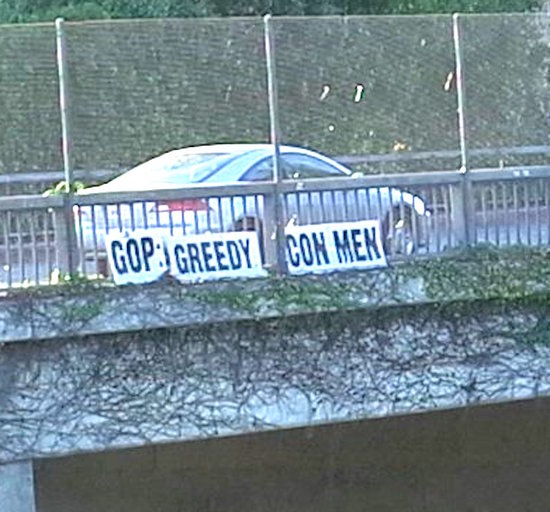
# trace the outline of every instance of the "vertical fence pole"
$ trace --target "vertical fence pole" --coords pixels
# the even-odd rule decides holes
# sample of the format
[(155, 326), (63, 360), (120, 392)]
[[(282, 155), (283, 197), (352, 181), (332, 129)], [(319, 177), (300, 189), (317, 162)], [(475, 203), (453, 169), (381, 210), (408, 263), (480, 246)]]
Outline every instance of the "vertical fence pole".
[(76, 268), (76, 241), (73, 211), (73, 194), (74, 190), (73, 171), (71, 153), (72, 149), (68, 102), (68, 78), (66, 52), (65, 23), (63, 18), (55, 19), (56, 35), (57, 65), (59, 87), (59, 99), (62, 135), (62, 148), (65, 183), (65, 205), (62, 216), (59, 216), (56, 226), (56, 236), (59, 251), (62, 240), (66, 254), (59, 261), (61, 271), (73, 274)]
[(462, 182), (460, 187), (453, 187), (452, 198), (452, 210), (455, 233), (460, 243), (473, 244), (475, 227), (474, 217), (475, 213), (474, 206), (474, 199), (469, 171), (470, 171), (466, 111), (466, 102), (463, 53), (462, 48), (462, 34), (459, 13), (454, 13), (453, 18), (453, 36), (455, 55), (457, 98), (458, 132), (460, 145)]
[[(270, 120), (270, 141), (273, 146), (273, 171), (274, 193), (271, 200), (266, 201), (270, 207), (269, 212), (264, 208), (267, 214), (273, 216), (270, 225), (264, 225), (264, 243), (266, 247), (266, 263), (271, 264), (275, 263), (276, 271), (281, 274), (287, 271), (285, 252), (285, 237), (282, 212), (282, 198), (281, 187), (282, 177), (280, 161), (280, 135), (276, 73), (275, 50), (271, 22), (271, 14), (264, 16), (264, 30), (268, 91), (268, 96)], [(275, 261), (269, 261), (268, 254), (275, 257)], [(271, 253), (267, 247), (271, 245)]]
[(66, 192), (72, 192), (73, 178), (71, 154), (70, 128), (68, 110), (68, 79), (66, 53), (65, 22), (63, 18), (57, 18), (55, 21), (56, 32), (57, 64), (59, 87), (59, 100), (61, 120), (62, 138), (62, 150)]

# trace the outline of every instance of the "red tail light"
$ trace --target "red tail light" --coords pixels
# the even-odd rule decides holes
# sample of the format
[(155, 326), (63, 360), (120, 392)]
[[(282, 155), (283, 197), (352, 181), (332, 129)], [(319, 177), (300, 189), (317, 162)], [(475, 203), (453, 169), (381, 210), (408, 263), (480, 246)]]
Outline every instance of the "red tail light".
[(159, 205), (159, 209), (167, 209), (170, 211), (177, 211), (181, 212), (190, 211), (205, 211), (209, 210), (209, 206), (206, 199), (186, 199), (182, 200), (176, 200), (160, 202)]

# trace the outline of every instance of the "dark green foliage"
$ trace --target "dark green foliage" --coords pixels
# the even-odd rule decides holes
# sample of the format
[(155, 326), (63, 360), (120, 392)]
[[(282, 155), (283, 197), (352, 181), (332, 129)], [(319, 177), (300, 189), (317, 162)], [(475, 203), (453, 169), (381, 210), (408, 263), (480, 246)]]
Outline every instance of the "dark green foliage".
[[(76, 169), (125, 169), (157, 154), (177, 147), (218, 142), (267, 142), (269, 135), (262, 14), (269, 12), (279, 15), (372, 14), (526, 11), (539, 9), (543, 0), (234, 0), (1, 0), (0, 22), (51, 21), (60, 15), (68, 20), (126, 18), (159, 18), (221, 16), (250, 16), (254, 18), (161, 20), (67, 25), (73, 163)], [(282, 142), (306, 146), (333, 155), (452, 149), (457, 147), (456, 92), (453, 81), (454, 55), (450, 15), (410, 18), (277, 18), (274, 24)], [(546, 26), (537, 16), (480, 16), (465, 21), (463, 46), (467, 73), (467, 104), (470, 147), (483, 147), (548, 143), (548, 72)], [(24, 26), (14, 23), (1, 34), (0, 108), (3, 112), (0, 173), (62, 169), (54, 25)], [(359, 87), (363, 90), (360, 101), (356, 100)]]
[(72, 20), (111, 18), (191, 17), (208, 16), (258, 16), (269, 12), (279, 15), (366, 14), (402, 14), (425, 13), (474, 12), (521, 12), (539, 9), (543, 0), (314, 0), (237, 0), (233, 1), (221, 0), (129, 0), (123, 2), (119, 0), (0, 0), (0, 22), (50, 21), (59, 16)]
[(434, 150), (454, 147), (458, 138), (456, 132), (456, 98), (452, 91), (444, 91), (445, 78), (454, 67), (454, 55), (450, 16), (427, 16), (413, 20), (409, 17), (390, 17), (324, 18), (305, 23), (303, 18), (275, 19), (280, 125), (284, 142), (320, 149), (329, 154), (352, 154), (387, 153), (399, 150)]
[(117, 24), (103, 23), (67, 26), (67, 36), (71, 50), (67, 58), (71, 72), (71, 97), (73, 104), (73, 139), (75, 168), (123, 168), (173, 148), (216, 142), (267, 140), (269, 126), (263, 45), (263, 26), (261, 20), (238, 19), (231, 23), (201, 20), (169, 20), (146, 22), (126, 22)]
[(15, 24), (4, 27), (0, 34), (0, 102), (2, 138), (0, 156), (0, 172), (27, 171), (38, 169), (62, 169), (61, 146), (61, 129), (58, 99), (58, 83), (55, 56), (55, 28), (49, 25), (32, 26), (32, 30)]

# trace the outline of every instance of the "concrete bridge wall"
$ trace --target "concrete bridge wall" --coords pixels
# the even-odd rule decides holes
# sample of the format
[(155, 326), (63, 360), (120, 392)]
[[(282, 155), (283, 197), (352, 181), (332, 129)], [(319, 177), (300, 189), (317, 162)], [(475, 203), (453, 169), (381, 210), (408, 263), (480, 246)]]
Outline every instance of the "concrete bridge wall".
[[(550, 396), (550, 325), (548, 319), (550, 260), (545, 253), (505, 259), (499, 254), (484, 259), (477, 256), (469, 262), (429, 262), (377, 272), (213, 284), (189, 287), (167, 283), (146, 287), (71, 286), (41, 291), (15, 292), (0, 300), (0, 511), (34, 512), (33, 466), (37, 468), (41, 495), (47, 500), (49, 485), (56, 485), (41, 468), (53, 457), (169, 443), (204, 446), (226, 437), (351, 420), (355, 421), (464, 406), (466, 411), (476, 404)], [(337, 487), (338, 475), (330, 477), (330, 456), (326, 466), (315, 470), (322, 476), (307, 485), (314, 495), (321, 481)], [(262, 484), (285, 481), (285, 470), (274, 469)], [(410, 445), (400, 445), (404, 451), (415, 448), (413, 437)], [(199, 467), (207, 483), (209, 468)], [(419, 486), (415, 490), (426, 495), (428, 487)], [(272, 486), (275, 497), (281, 488), (278, 483)], [(545, 423), (535, 423), (542, 435)], [(157, 469), (148, 475), (155, 481)], [(378, 470), (371, 470), (376, 483)]]
[(374, 311), (361, 309), (170, 328), (71, 337), (6, 344), (0, 351), (0, 409), (0, 458), (3, 462), (175, 440), (181, 441), (317, 423), (371, 417), (550, 394), (550, 347), (537, 341), (546, 334), (548, 307), (539, 303), (480, 302), (473, 304), (403, 306)]

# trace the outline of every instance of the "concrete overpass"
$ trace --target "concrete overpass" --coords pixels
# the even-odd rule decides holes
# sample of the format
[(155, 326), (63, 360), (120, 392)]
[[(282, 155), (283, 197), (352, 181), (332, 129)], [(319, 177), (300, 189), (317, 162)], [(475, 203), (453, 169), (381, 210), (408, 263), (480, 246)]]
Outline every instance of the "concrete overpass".
[(436, 510), (533, 509), (549, 496), (541, 477), (548, 469), (546, 434), (549, 426), (550, 355), (547, 305), (550, 262), (545, 252), (476, 252), (471, 255), (372, 272), (184, 286), (166, 281), (153, 286), (117, 288), (88, 284), (10, 293), (0, 300), (0, 510), (9, 512), (185, 510), (318, 510), (340, 508), (359, 511), (370, 505), (383, 510)]

